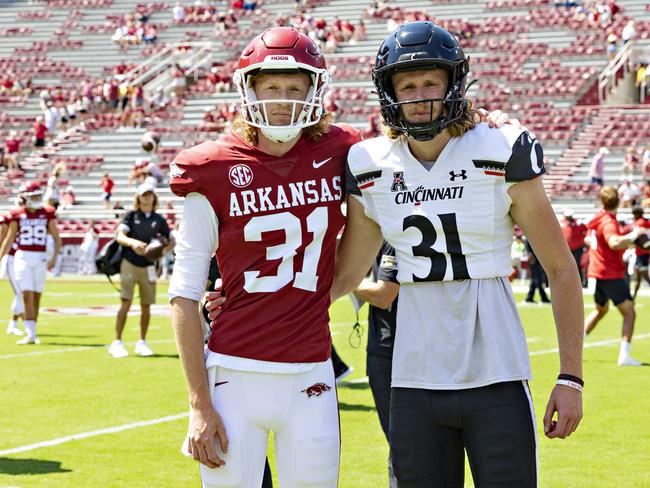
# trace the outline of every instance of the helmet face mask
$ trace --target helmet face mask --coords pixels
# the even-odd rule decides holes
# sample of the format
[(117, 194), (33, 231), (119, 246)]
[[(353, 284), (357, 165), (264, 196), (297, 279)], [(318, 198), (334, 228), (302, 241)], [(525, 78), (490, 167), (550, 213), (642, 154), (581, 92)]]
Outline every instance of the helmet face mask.
[[(248, 124), (259, 129), (268, 138), (276, 142), (286, 142), (298, 136), (301, 129), (317, 124), (324, 113), (323, 99), (329, 87), (330, 77), (323, 57), (313, 41), (293, 28), (278, 27), (269, 29), (252, 41), (242, 54), (238, 67), (232, 79), (241, 97), (241, 114)], [(310, 76), (310, 87), (306, 96), (303, 100), (281, 98), (260, 100), (255, 92), (254, 79), (259, 73), (281, 75), (303, 73)], [(273, 104), (279, 104), (289, 107), (290, 115), (289, 122), (281, 125), (272, 125), (269, 110)]]
[[(373, 81), (376, 86), (384, 122), (389, 127), (403, 133), (416, 140), (423, 141), (432, 139), (442, 132), (447, 126), (460, 119), (468, 103), (465, 97), (467, 75), (469, 71), (469, 64), (459, 44), (451, 34), (431, 22), (411, 22), (401, 26), (386, 38), (380, 47), (373, 72)], [(447, 87), (443, 97), (414, 100), (398, 101), (393, 85), (393, 76), (397, 73), (422, 70), (445, 70), (448, 76)], [(406, 120), (404, 109), (409, 104), (430, 103), (430, 118), (427, 122), (411, 123)], [(434, 104), (442, 104), (442, 110), (435, 110)]]

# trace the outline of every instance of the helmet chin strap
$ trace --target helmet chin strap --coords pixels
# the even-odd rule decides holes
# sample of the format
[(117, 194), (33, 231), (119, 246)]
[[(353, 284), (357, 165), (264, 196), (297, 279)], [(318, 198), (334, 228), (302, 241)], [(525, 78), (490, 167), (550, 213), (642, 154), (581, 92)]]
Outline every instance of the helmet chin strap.
[(301, 128), (291, 127), (279, 127), (277, 128), (269, 127), (260, 128), (263, 135), (267, 138), (275, 142), (281, 143), (285, 143), (299, 135)]

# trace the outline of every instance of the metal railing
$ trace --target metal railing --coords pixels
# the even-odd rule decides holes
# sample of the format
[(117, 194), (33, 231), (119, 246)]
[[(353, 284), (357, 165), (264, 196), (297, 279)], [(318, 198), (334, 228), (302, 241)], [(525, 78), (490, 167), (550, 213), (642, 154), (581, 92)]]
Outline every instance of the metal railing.
[[(619, 80), (624, 78), (631, 69), (632, 41), (625, 44), (598, 77), (598, 89), (599, 103), (603, 103), (606, 99), (608, 95), (617, 85)], [(623, 70), (623, 76), (617, 75), (622, 68)]]
[(127, 82), (129, 86), (136, 86), (143, 85), (146, 97), (161, 87), (166, 91), (171, 87), (173, 78), (170, 70), (177, 65), (184, 69), (185, 76), (198, 75), (198, 70), (202, 67), (208, 67), (212, 57), (212, 42), (203, 42), (191, 41), (189, 42), (181, 42), (168, 45), (126, 73), (117, 78), (122, 82)]

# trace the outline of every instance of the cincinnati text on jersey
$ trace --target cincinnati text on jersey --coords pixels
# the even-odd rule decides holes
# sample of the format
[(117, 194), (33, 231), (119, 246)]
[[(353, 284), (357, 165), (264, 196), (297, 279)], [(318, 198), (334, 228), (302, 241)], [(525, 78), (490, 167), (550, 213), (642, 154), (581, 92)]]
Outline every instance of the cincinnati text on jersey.
[(464, 186), (455, 186), (440, 188), (425, 188), (422, 186), (418, 186), (415, 190), (399, 192), (395, 196), (395, 203), (399, 205), (412, 203), (419, 204), (423, 202), (439, 200), (458, 199), (462, 198)]
[(281, 185), (258, 188), (254, 190), (244, 190), (230, 193), (230, 216), (240, 216), (286, 208), (315, 204), (320, 202), (341, 201), (342, 195), (341, 176), (335, 176), (330, 179), (310, 180), (290, 183)]

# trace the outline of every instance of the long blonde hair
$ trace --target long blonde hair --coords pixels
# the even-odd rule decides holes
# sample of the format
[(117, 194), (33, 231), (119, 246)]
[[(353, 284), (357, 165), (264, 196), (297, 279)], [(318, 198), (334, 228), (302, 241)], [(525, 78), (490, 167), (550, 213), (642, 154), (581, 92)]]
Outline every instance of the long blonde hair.
[[(258, 132), (257, 128), (247, 123), (241, 114), (238, 114), (232, 124), (231, 132), (243, 138), (245, 141), (254, 146), (258, 144)], [(330, 131), (330, 126), (334, 120), (334, 116), (330, 113), (325, 113), (316, 124), (302, 129), (302, 133), (306, 135), (311, 141), (317, 141)]]
[[(445, 129), (452, 138), (460, 137), (473, 128), (480, 122), (480, 115), (478, 111), (473, 108), (473, 102), (468, 99), (468, 102), (463, 111), (460, 118), (449, 125)], [(382, 119), (381, 128), (382, 132), (390, 139), (398, 139), (398, 138), (406, 135), (404, 132), (387, 126)]]

